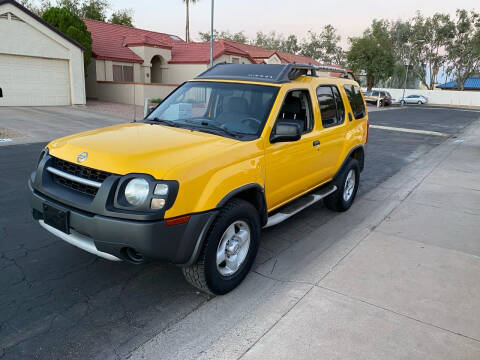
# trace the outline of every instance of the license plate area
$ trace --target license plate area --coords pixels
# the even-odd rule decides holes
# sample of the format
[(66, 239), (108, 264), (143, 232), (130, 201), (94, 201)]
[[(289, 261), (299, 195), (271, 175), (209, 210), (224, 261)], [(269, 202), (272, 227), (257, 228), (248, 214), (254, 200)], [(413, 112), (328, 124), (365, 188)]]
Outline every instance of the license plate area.
[(43, 219), (46, 224), (51, 226), (67, 234), (71, 233), (70, 232), (69, 228), (69, 212), (58, 208), (49, 204), (43, 203)]

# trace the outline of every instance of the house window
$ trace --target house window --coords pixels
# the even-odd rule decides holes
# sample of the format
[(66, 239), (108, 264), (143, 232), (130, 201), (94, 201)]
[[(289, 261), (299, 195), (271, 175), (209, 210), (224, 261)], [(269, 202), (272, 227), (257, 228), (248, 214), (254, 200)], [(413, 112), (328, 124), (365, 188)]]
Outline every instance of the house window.
[(240, 63), (240, 58), (236, 57), (232, 57), (232, 63)]
[(113, 65), (113, 81), (120, 82), (133, 82), (133, 66), (115, 65)]

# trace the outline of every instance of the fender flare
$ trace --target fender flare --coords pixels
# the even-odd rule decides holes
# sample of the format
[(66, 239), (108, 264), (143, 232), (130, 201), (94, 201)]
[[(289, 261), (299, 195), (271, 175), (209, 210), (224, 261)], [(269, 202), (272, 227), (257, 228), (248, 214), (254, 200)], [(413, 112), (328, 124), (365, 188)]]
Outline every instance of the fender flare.
[(239, 187), (231, 191), (226, 195), (222, 199), (217, 205), (213, 211), (214, 215), (210, 217), (203, 227), (197, 240), (192, 254), (188, 262), (179, 266), (184, 267), (193, 265), (197, 260), (203, 247), (203, 245), (209, 229), (216, 217), (220, 209), (230, 200), (240, 194), (246, 191), (251, 190), (255, 190), (257, 206), (255, 207), (259, 208), (258, 204), (260, 204), (259, 214), (261, 219), (262, 226), (266, 224), (268, 218), (264, 188), (257, 183), (251, 183)]
[[(351, 158), (353, 153), (359, 149), (361, 149), (363, 157), (364, 157), (365, 151), (364, 145), (357, 145), (351, 149), (345, 158), (338, 170), (333, 178), (334, 179), (338, 178), (337, 177), (341, 172), (349, 159)], [(360, 165), (360, 171), (363, 171), (364, 166), (363, 161), (362, 162)]]

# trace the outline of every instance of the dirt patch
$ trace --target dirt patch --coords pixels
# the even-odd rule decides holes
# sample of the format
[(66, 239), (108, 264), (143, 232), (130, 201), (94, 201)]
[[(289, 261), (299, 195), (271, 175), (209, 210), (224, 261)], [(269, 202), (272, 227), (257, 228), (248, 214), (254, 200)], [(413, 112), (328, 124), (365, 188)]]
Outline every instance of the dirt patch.
[(16, 131), (6, 128), (4, 128), (0, 127), (0, 140), (3, 139), (9, 139), (21, 137), (24, 135)]

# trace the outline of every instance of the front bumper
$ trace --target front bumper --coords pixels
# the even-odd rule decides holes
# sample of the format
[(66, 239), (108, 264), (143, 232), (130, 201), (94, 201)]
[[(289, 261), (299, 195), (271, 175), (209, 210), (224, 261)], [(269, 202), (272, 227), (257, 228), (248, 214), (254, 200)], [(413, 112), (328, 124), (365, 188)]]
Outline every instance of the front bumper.
[[(187, 223), (167, 226), (164, 220), (134, 220), (122, 218), (117, 218), (94, 214), (80, 210), (50, 198), (34, 189), (30, 180), (29, 187), (31, 194), (31, 203), (34, 217), (46, 230), (68, 242), (86, 251), (110, 260), (130, 260), (126, 253), (127, 248), (132, 249), (146, 259), (157, 260), (182, 265), (188, 265), (194, 263), (199, 252), (208, 228), (218, 211), (216, 210), (192, 215)], [(47, 204), (68, 212), (70, 234), (65, 233), (43, 222), (43, 204)]]

